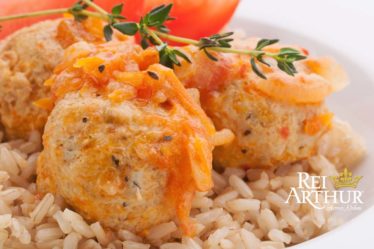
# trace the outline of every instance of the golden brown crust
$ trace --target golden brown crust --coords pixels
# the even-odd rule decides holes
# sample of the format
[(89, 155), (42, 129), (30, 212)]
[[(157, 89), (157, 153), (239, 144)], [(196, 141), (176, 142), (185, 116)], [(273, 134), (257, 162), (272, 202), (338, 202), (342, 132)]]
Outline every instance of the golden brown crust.
[[(213, 122), (218, 130), (227, 128), (234, 132), (235, 138), (232, 143), (217, 147), (214, 152), (214, 162), (224, 167), (272, 167), (293, 162), (308, 157), (316, 152), (316, 145), (319, 139), (329, 128), (333, 116), (324, 105), (324, 99), (333, 89), (333, 79), (326, 71), (337, 71), (344, 74), (334, 61), (323, 58), (307, 60), (296, 64), (300, 73), (293, 77), (288, 75), (276, 68), (276, 64), (271, 67), (265, 66), (261, 68), (269, 79), (264, 80), (257, 76), (251, 69), (248, 57), (229, 54), (217, 54), (218, 61), (214, 62), (208, 59), (204, 53), (188, 46), (183, 50), (191, 56), (192, 64), (182, 62), (182, 66), (175, 71), (186, 87), (194, 87), (199, 89), (201, 93), (201, 105)], [(270, 46), (270, 52), (279, 51), (278, 47)], [(339, 76), (336, 80), (344, 81), (345, 77)], [(327, 69), (322, 71), (320, 66)]]
[[(77, 23), (70, 19), (60, 19), (41, 22), (20, 30), (8, 37), (3, 43), (0, 52), (0, 112), (1, 122), (4, 126), (7, 138), (11, 139), (18, 138), (22, 138), (26, 139), (32, 130), (38, 130), (42, 132), (49, 112), (34, 105), (34, 102), (50, 96), (50, 91), (48, 87), (44, 86), (44, 81), (50, 77), (55, 67), (61, 62), (65, 48), (76, 42), (84, 40), (97, 43), (105, 41), (101, 32), (99, 35), (97, 29), (102, 25), (102, 21), (90, 18), (82, 23)], [(126, 38), (117, 34), (113, 38), (121, 40), (126, 40)]]
[[(68, 203), (78, 210), (85, 218), (97, 220), (112, 228), (125, 228), (139, 233), (147, 228), (176, 216), (185, 233), (191, 234), (189, 215), (193, 194), (197, 191), (208, 191), (212, 186), (211, 174), (212, 150), (211, 136), (216, 132), (212, 124), (200, 107), (192, 98), (171, 70), (158, 64), (150, 65), (146, 71), (140, 71), (148, 62), (144, 58), (153, 58), (157, 51), (153, 50), (142, 51), (139, 47), (121, 42), (113, 42), (100, 45), (87, 44), (82, 42), (74, 45), (68, 49), (64, 59), (48, 82), (54, 95), (52, 99), (56, 104), (48, 120), (43, 138), (44, 148), (38, 166), (38, 185), (40, 192), (53, 191), (63, 196)], [(103, 69), (99, 70), (100, 65), (104, 65)]]

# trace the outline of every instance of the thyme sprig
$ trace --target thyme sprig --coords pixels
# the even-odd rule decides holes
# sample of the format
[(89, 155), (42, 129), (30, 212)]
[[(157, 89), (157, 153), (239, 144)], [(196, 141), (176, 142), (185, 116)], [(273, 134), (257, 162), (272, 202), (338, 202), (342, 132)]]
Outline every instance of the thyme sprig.
[(261, 78), (266, 79), (266, 77), (257, 66), (257, 61), (261, 63), (270, 67), (270, 64), (264, 60), (264, 56), (268, 56), (276, 60), (278, 68), (292, 76), (297, 73), (297, 71), (294, 65), (294, 62), (308, 58), (301, 54), (298, 50), (291, 48), (281, 48), (278, 54), (268, 54), (262, 50), (266, 47), (277, 43), (280, 41), (277, 39), (261, 39), (257, 44), (255, 50), (258, 52), (257, 55), (253, 55), (250, 60), (253, 71)]
[(232, 32), (229, 32), (221, 34), (216, 34), (209, 37), (205, 37), (200, 39), (197, 45), (199, 49), (204, 51), (204, 52), (210, 59), (214, 61), (218, 61), (218, 59), (209, 52), (209, 48), (219, 48), (217, 47), (226, 48), (231, 48), (231, 44), (230, 44), (233, 40), (234, 39), (228, 37), (231, 37), (234, 33)]
[[(280, 49), (278, 53), (273, 53), (263, 50), (267, 47), (280, 42), (276, 39), (263, 39), (258, 42), (255, 48), (251, 50), (245, 49), (238, 49), (232, 48), (233, 32), (229, 32), (221, 34), (217, 34), (197, 40), (171, 35), (165, 23), (174, 20), (170, 15), (172, 4), (158, 6), (141, 18), (139, 22), (124, 21), (125, 17), (121, 14), (123, 9), (123, 4), (115, 5), (109, 13), (91, 0), (80, 0), (70, 8), (66, 8), (42, 11), (5, 17), (0, 17), (0, 22), (15, 19), (63, 13), (69, 13), (73, 15), (76, 21), (81, 21), (90, 16), (98, 17), (107, 22), (103, 30), (104, 36), (107, 41), (111, 40), (115, 29), (123, 34), (131, 36), (139, 34), (141, 38), (141, 47), (146, 48), (153, 45), (158, 50), (160, 58), (160, 63), (171, 68), (181, 65), (180, 59), (191, 63), (189, 57), (181, 51), (170, 46), (160, 38), (180, 43), (192, 45), (203, 51), (212, 61), (218, 61), (217, 57), (211, 53), (213, 51), (223, 53), (229, 53), (249, 55), (252, 69), (259, 77), (266, 79), (265, 75), (260, 69), (259, 64), (263, 64), (270, 67), (272, 65), (265, 59), (271, 59), (275, 60), (278, 68), (284, 72), (292, 76), (297, 73), (294, 62), (307, 58), (301, 52), (293, 48), (286, 47)], [(86, 10), (90, 7), (96, 11), (92, 11)]]
[(87, 9), (89, 6), (81, 1), (79, 1), (73, 5), (69, 10), (68, 12), (73, 15), (75, 20), (78, 21), (82, 21), (88, 18), (88, 16), (83, 13), (82, 12), (82, 11)]
[(170, 16), (169, 15), (172, 7), (172, 3), (168, 5), (162, 5), (158, 7), (151, 10), (150, 12), (140, 19), (139, 23), (133, 22), (119, 22), (109, 23), (105, 29), (104, 27), (104, 32), (106, 40), (110, 40), (114, 32), (107, 27), (110, 27), (117, 30), (121, 33), (127, 35), (132, 36), (139, 33), (141, 38), (141, 46), (145, 49), (152, 45), (156, 46), (157, 51), (158, 50), (160, 59), (160, 63), (173, 69), (174, 65), (180, 66), (181, 64), (178, 58), (191, 62), (188, 57), (181, 51), (171, 47), (166, 43), (161, 40), (154, 31), (163, 32), (167, 32), (169, 31), (165, 25), (165, 21), (169, 21), (175, 19)]

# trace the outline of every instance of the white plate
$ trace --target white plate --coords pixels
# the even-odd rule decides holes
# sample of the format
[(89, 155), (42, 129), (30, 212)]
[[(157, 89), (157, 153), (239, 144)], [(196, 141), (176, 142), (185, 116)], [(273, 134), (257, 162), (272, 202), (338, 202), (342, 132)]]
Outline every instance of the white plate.
[(363, 199), (365, 203), (361, 211), (352, 211), (341, 214), (345, 218), (346, 223), (333, 231), (302, 244), (293, 248), (341, 248), (352, 248), (352, 246), (363, 245), (358, 248), (369, 248), (369, 240), (372, 235), (372, 230), (368, 226), (374, 223), (374, 170), (371, 169), (374, 165), (374, 79), (369, 76), (371, 75), (353, 61), (349, 56), (340, 52), (335, 48), (329, 47), (317, 41), (310, 37), (304, 36), (275, 26), (269, 25), (246, 18), (236, 18), (230, 23), (231, 29), (239, 28), (243, 30), (250, 36), (254, 36), (268, 38), (279, 38), (283, 43), (294, 44), (298, 44), (308, 49), (312, 55), (329, 55), (335, 57), (345, 68), (349, 75), (351, 83), (346, 89), (329, 97), (327, 103), (331, 110), (341, 119), (348, 121), (358, 133), (365, 138), (368, 151), (368, 155), (364, 162), (354, 170), (354, 174), (364, 176), (359, 185), (358, 189), (363, 191)]

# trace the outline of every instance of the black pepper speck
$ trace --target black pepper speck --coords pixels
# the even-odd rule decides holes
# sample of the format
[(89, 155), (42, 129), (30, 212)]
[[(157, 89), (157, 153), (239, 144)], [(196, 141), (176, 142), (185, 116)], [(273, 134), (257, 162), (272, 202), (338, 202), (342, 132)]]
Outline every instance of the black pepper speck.
[(251, 130), (247, 130), (245, 131), (244, 131), (243, 135), (246, 136), (250, 135), (251, 134)]
[(133, 181), (133, 183), (137, 188), (141, 189), (141, 188), (137, 182), (135, 181)]
[(159, 75), (158, 77), (157, 73), (151, 71), (147, 71), (148, 75), (152, 78), (156, 80), (159, 80)]
[(34, 182), (36, 182), (37, 176), (36, 174), (32, 174), (29, 178), (29, 181)]
[(163, 139), (165, 141), (172, 141), (173, 137), (171, 136), (164, 136)]
[(102, 73), (105, 69), (105, 65), (100, 65), (98, 68), (99, 72)]
[(118, 167), (120, 163), (120, 160), (113, 155), (112, 154), (111, 160), (112, 158), (112, 162), (116, 165), (114, 166)]

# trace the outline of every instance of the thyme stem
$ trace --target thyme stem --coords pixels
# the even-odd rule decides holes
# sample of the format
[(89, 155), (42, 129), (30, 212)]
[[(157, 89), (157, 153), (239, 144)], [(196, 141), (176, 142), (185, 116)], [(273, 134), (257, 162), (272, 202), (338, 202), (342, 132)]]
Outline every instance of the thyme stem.
[[(177, 36), (161, 32), (156, 30), (152, 30), (144, 26), (144, 30), (160, 45), (164, 43), (160, 38), (161, 37), (171, 41), (197, 46), (199, 45), (199, 41), (192, 39)], [(70, 8), (62, 8), (60, 9), (56, 9), (46, 10), (29, 13), (19, 14), (10, 16), (0, 17), (0, 22), (7, 21), (24, 18), (37, 17), (46, 15), (59, 14), (69, 13)], [(97, 12), (90, 11), (86, 10), (81, 10), (81, 13), (85, 15), (100, 18), (105, 21), (108, 21), (108, 17), (109, 13), (99, 6), (93, 2), (89, 0), (81, 0), (91, 7), (97, 11)], [(264, 53), (263, 51), (251, 50), (245, 50), (229, 48), (213, 47), (208, 50), (226, 53), (244, 54), (252, 56), (256, 56), (260, 53)], [(265, 53), (265, 55), (274, 58), (276, 57), (276, 54), (269, 53)]]
[(181, 37), (169, 34), (154, 30), (153, 32), (158, 36), (164, 38), (168, 40), (177, 42), (182, 43), (188, 44), (195, 45), (197, 46), (199, 42), (196, 40)]
[[(178, 57), (190, 62), (189, 58), (179, 50), (170, 47), (160, 38), (180, 43), (193, 45), (204, 51), (207, 56), (212, 60), (217, 61), (214, 55), (210, 54), (209, 51), (247, 55), (251, 57), (250, 59), (253, 71), (261, 78), (266, 79), (266, 77), (257, 66), (257, 62), (268, 66), (272, 66), (264, 60), (264, 56), (274, 59), (277, 63), (277, 67), (281, 70), (292, 76), (297, 73), (296, 68), (293, 63), (306, 58), (300, 51), (290, 48), (281, 48), (278, 53), (269, 53), (262, 49), (280, 41), (277, 39), (261, 39), (253, 50), (238, 49), (232, 48), (230, 42), (234, 41), (230, 36), (234, 33), (230, 32), (204, 37), (199, 40), (190, 39), (173, 35), (166, 33), (168, 28), (164, 25), (165, 21), (172, 20), (169, 15), (172, 5), (162, 5), (154, 9), (147, 14), (138, 22), (119, 22), (120, 19), (125, 19), (121, 14), (123, 4), (113, 7), (111, 14), (91, 0), (82, 0), (70, 8), (66, 8), (46, 10), (29, 13), (0, 17), (0, 22), (17, 19), (42, 16), (47, 15), (69, 13), (73, 14), (76, 20), (89, 16), (101, 19), (109, 23), (104, 28), (104, 36), (109, 42), (113, 33), (113, 29), (117, 29), (120, 32), (126, 35), (135, 35), (138, 31), (142, 37), (142, 48), (148, 47), (150, 43), (155, 45), (159, 45), (160, 63), (172, 67), (180, 64)], [(85, 9), (89, 6), (96, 11), (89, 11)]]
[(160, 39), (158, 34), (156, 33), (157, 31), (150, 30), (149, 28), (145, 27), (144, 26), (144, 30), (158, 43), (158, 45), (164, 44), (164, 42)]
[[(248, 50), (238, 49), (228, 48), (216, 47), (207, 48), (212, 51), (227, 53), (242, 54), (253, 56), (255, 57), (259, 55), (259, 54), (263, 54), (270, 57), (275, 58), (276, 54), (272, 53), (268, 53), (263, 51), (255, 50)], [(168, 40), (180, 43), (188, 44), (193, 45), (198, 47), (199, 45), (199, 41), (193, 39), (185, 38), (169, 34), (154, 30), (153, 32), (158, 36)]]
[[(70, 9), (71, 8), (62, 8), (60, 9), (55, 9), (39, 11), (29, 13), (25, 13), (14, 15), (0, 17), (0, 22), (10, 21), (11, 20), (27, 18), (44, 16), (48, 15), (59, 14), (69, 13)], [(82, 10), (81, 13), (88, 16), (102, 18), (102, 15), (96, 12), (89, 11), (85, 10)]]
[(81, 0), (89, 6), (91, 7), (101, 14), (101, 15), (105, 16), (105, 19), (103, 20), (108, 20), (108, 12), (93, 2), (89, 0)]
[(69, 8), (62, 8), (60, 9), (56, 9), (40, 11), (35, 12), (31, 13), (24, 13), (15, 15), (0, 17), (0, 22), (8, 21), (16, 19), (28, 18), (33, 17), (37, 17), (46, 15), (59, 14), (67, 13), (69, 10)]

